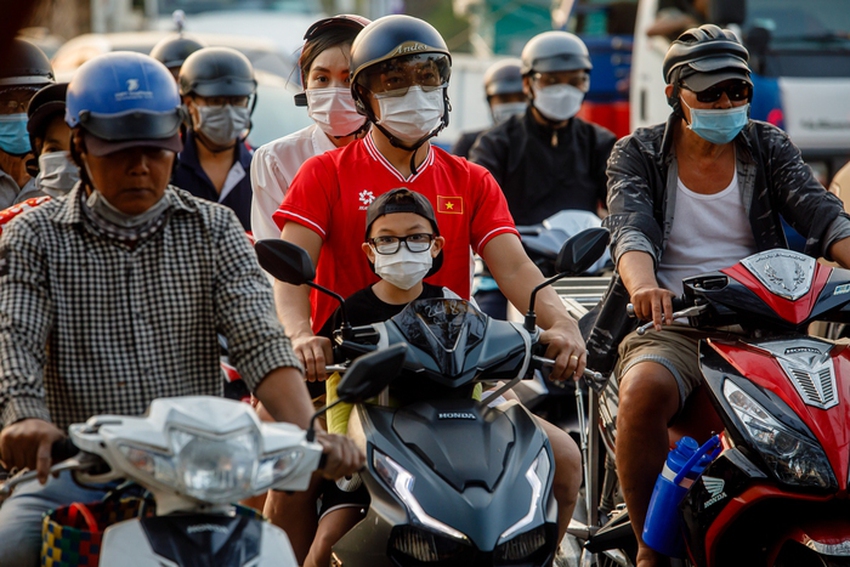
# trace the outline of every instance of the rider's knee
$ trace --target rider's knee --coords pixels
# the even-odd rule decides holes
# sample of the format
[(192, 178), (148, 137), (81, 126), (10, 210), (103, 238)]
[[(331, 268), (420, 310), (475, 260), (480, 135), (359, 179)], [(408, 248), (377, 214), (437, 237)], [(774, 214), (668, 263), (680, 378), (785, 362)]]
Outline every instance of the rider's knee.
[(647, 415), (655, 415), (669, 421), (679, 408), (681, 395), (679, 385), (674, 377), (667, 369), (657, 364), (636, 364), (627, 371), (620, 381), (619, 386), (619, 402), (620, 408), (626, 411)]

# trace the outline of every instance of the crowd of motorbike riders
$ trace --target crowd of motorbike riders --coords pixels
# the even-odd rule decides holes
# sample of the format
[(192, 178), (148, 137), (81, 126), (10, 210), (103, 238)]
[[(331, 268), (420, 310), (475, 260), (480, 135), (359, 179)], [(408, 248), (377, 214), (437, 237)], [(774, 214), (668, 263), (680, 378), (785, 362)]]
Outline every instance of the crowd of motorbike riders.
[[(306, 426), (333, 359), (330, 340), (319, 332), (337, 306), (331, 299), (272, 279), (259, 268), (249, 239), (282, 238), (306, 249), (317, 268), (316, 281), (346, 297), (385, 280), (405, 291), (425, 281), (468, 299), (475, 292), (487, 312), (504, 317), (504, 297), (524, 312), (531, 291), (544, 278), (524, 252), (514, 223), (537, 224), (556, 210), (575, 209), (599, 213), (610, 231), (615, 273), (586, 338), (552, 289), (541, 290), (536, 305), (547, 356), (556, 360), (549, 379), (570, 380), (589, 366), (611, 372), (620, 382), (616, 467), (639, 545), (638, 566), (663, 565), (665, 560), (640, 540), (650, 494), (668, 450), (666, 430), (700, 380), (695, 345), (705, 334), (673, 322), (671, 299), (682, 292), (681, 278), (724, 267), (755, 252), (786, 245), (779, 215), (806, 237), (806, 253), (850, 266), (850, 221), (839, 200), (820, 186), (788, 137), (778, 127), (748, 119), (753, 90), (747, 51), (732, 32), (710, 24), (687, 30), (672, 43), (662, 68), (671, 112), (668, 121), (621, 138), (577, 116), (591, 79), (592, 66), (585, 44), (570, 32), (548, 31), (529, 40), (520, 59), (500, 62), (484, 78), (493, 127), (464, 137), (453, 156), (430, 142), (449, 123), (451, 52), (430, 23), (395, 14), (371, 21), (357, 15), (341, 15), (318, 21), (306, 31), (299, 66), (304, 92), (295, 98), (316, 124), (254, 149), (246, 144), (257, 87), (248, 58), (230, 48), (206, 47), (185, 36), (164, 39), (150, 55), (120, 52), (97, 56), (80, 67), (68, 84), (55, 83), (49, 60), (32, 44), (16, 39), (0, 68), (0, 229), (0, 455), (6, 468), (37, 468), (38, 480), (22, 486), (0, 507), (0, 565), (38, 565), (42, 513), (54, 507), (102, 496), (96, 487), (85, 491), (65, 476), (49, 477), (50, 447), (73, 424), (98, 413), (141, 414), (156, 396), (222, 394), (218, 334), (227, 338), (229, 356), (265, 417)], [(307, 493), (270, 492), (257, 506), (287, 532), (300, 563), (325, 566), (340, 527), (323, 530), (316, 503), (326, 481), (357, 471), (365, 458), (345, 435), (319, 433), (328, 460)], [(399, 187), (428, 200), (433, 222), (362, 241), (370, 203)], [(568, 434), (541, 420), (556, 458), (554, 489), (563, 537), (581, 484), (580, 454)], [(469, 268), (473, 252), (484, 261), (494, 284), (473, 291)], [(658, 332), (637, 336), (626, 313), (626, 302)]]

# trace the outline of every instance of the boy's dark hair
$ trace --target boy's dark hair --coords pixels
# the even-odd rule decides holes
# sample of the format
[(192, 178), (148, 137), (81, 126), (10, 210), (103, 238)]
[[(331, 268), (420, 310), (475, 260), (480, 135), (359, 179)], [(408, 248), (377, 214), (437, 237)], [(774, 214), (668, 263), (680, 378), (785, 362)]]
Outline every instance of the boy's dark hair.
[(367, 209), (367, 213), (365, 240), (369, 240), (372, 224), (379, 218), (387, 214), (408, 212), (416, 214), (425, 218), (430, 222), (435, 235), (440, 235), (436, 220), (434, 210), (427, 198), (421, 194), (402, 187), (390, 191), (380, 196), (371, 203)]

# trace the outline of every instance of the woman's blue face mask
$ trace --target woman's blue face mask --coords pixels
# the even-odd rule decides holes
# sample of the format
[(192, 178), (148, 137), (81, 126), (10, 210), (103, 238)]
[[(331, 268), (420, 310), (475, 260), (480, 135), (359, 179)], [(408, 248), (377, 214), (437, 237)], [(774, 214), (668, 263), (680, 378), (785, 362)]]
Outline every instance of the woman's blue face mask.
[(693, 109), (682, 100), (682, 104), (689, 108), (691, 117), (688, 128), (702, 138), (709, 142), (720, 145), (731, 142), (746, 125), (749, 119), (749, 103), (742, 106), (725, 109)]
[(0, 150), (4, 151), (5, 153), (18, 156), (26, 154), (31, 151), (30, 139), (27, 130), (27, 122), (28, 118), (26, 113), (17, 113), (8, 115), (0, 115)]

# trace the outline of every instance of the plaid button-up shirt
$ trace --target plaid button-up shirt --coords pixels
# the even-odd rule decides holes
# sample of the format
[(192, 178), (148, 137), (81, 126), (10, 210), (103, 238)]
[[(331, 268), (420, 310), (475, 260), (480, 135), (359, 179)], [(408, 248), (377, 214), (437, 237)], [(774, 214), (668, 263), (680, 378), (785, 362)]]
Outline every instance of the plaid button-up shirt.
[(174, 187), (167, 188), (168, 218), (154, 233), (131, 247), (103, 235), (85, 218), (79, 185), (64, 199), (53, 200), (11, 221), (0, 238), (0, 422), (4, 426), (29, 417), (48, 420), (63, 428), (97, 414), (141, 415), (155, 397), (222, 394), (217, 332), (227, 337), (231, 359), (252, 391), (269, 372), (283, 366), (301, 367), (274, 313), (272, 290), (234, 213), (225, 207), (201, 201)]

